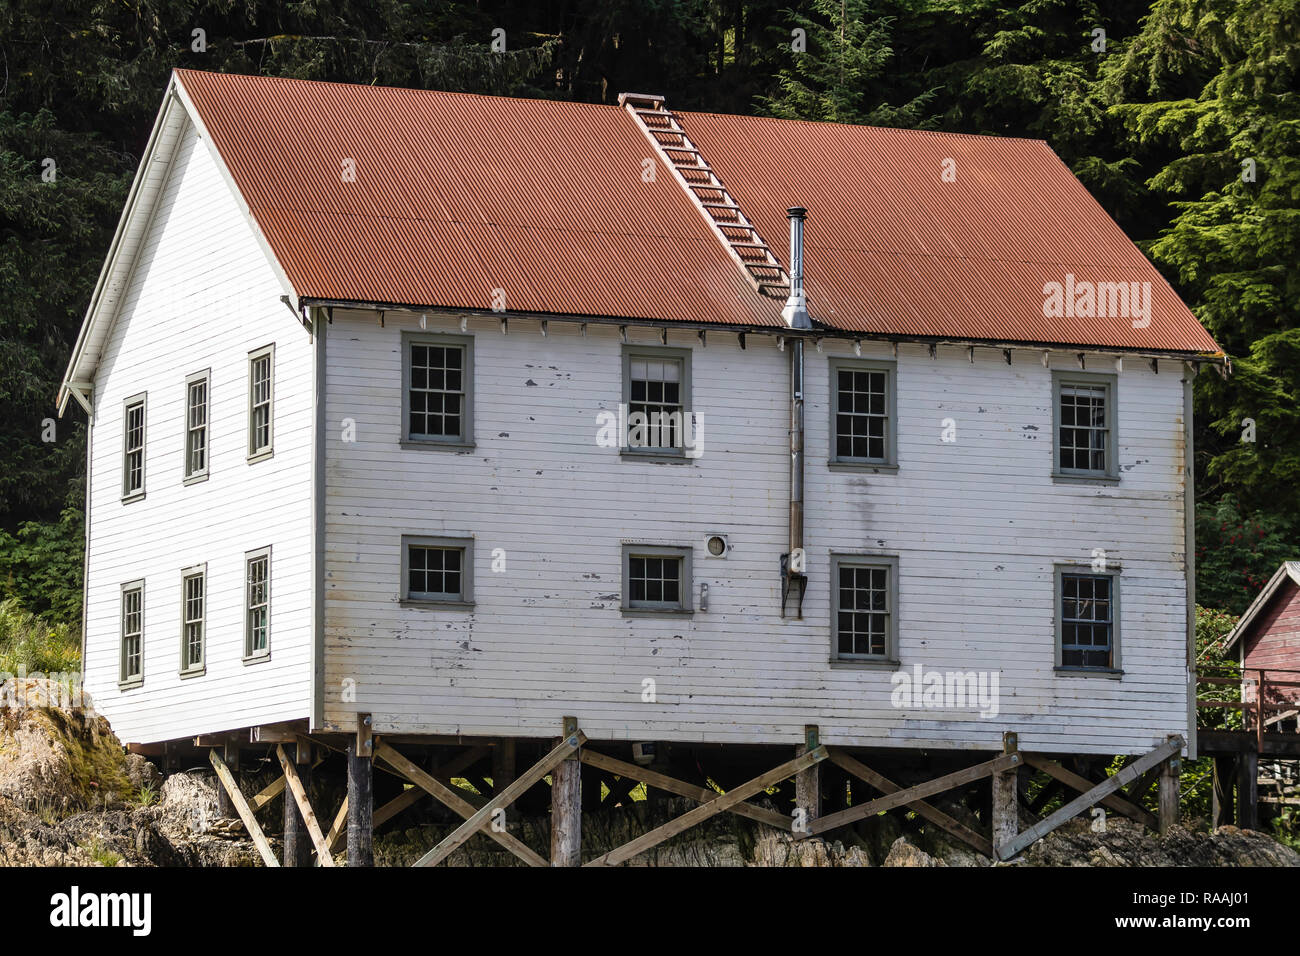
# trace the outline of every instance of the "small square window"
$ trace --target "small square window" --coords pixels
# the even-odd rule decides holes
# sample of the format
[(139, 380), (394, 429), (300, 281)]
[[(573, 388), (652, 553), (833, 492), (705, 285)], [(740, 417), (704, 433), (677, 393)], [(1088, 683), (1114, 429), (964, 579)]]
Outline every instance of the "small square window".
[(456, 538), (404, 536), (402, 540), (402, 600), (403, 604), (464, 606), (472, 603), (472, 538)]
[(623, 609), (625, 613), (688, 612), (692, 611), (691, 549), (673, 546), (643, 545), (623, 545)]

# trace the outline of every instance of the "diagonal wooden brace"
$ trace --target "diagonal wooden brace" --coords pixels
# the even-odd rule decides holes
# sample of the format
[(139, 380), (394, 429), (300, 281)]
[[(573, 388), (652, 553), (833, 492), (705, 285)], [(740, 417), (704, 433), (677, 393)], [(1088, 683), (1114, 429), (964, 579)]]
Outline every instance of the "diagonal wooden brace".
[(819, 746), (765, 773), (633, 840), (589, 862), (586, 866), (616, 865), (639, 854), (717, 814), (735, 807), (754, 795), (827, 758), (828, 754), (824, 746)]
[[(584, 749), (579, 757), (582, 762), (614, 774), (694, 800), (700, 803), (706, 803), (722, 796), (717, 791), (677, 780), (652, 770)], [(741, 803), (730, 808), (728, 812), (790, 832), (792, 828), (792, 819), (779, 813), (753, 806), (747, 803)]]
[[(928, 803), (918, 800), (905, 805), (920, 816), (945, 830), (966, 843), (978, 852), (990, 857), (994, 854), (991, 842), (981, 834), (975, 831)], [(887, 795), (896, 794), (904, 789), (891, 781), (838, 748), (829, 748), (829, 759), (842, 769)]]
[[(429, 794), (465, 819), (475, 816), (477, 809), (449, 788), (381, 740), (375, 747), (375, 755), (397, 769), (419, 789), (416, 793), (423, 792)], [(547, 861), (508, 832), (498, 832), (489, 827), (483, 832), (531, 866), (547, 866)], [(390, 801), (383, 810), (404, 797), (399, 797), (394, 801)]]
[(1183, 737), (1175, 736), (1169, 740), (1087, 791), (997, 850), (1000, 859), (1007, 860), (1084, 810), (1099, 802), (1167, 759), (1181, 751), (1183, 743)]
[(580, 731), (570, 735), (533, 766), (471, 816), (458, 828), (416, 862), (415, 866), (432, 866), (442, 861), (483, 826), (489, 820), (496, 809), (508, 806), (560, 763), (580, 748), (587, 738)]
[(276, 752), (282, 767), (288, 788), (294, 799), (317, 853), (318, 865), (331, 868), (334, 864), (329, 847), (310, 804), (294, 764), (285, 753), (283, 744), (276, 744)]
[(210, 749), (209, 753), (210, 761), (246, 829), (253, 841), (266, 866), (271, 867), (279, 867), (280, 865), (257, 821), (255, 816), (226, 765), (215, 749)]
[[(1035, 754), (1024, 754), (1026, 763), (1032, 767), (1043, 772), (1080, 793), (1085, 793), (1094, 787), (1096, 783), (1065, 768), (1053, 761)], [(1152, 829), (1157, 829), (1157, 820), (1152, 814), (1124, 799), (1116, 792), (1099, 800), (1100, 804)]]
[(1020, 765), (1023, 761), (1018, 753), (1003, 754), (991, 760), (932, 780), (815, 820), (809, 826), (807, 836), (816, 835), (896, 807), (907, 805), (924, 798)]

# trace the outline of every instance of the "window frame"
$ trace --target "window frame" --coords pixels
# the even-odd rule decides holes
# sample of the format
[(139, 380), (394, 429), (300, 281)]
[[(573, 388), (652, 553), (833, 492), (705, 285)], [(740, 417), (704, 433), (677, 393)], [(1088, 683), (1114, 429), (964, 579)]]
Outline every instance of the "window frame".
[[(426, 448), (461, 451), (474, 448), (474, 336), (433, 331), (406, 331), (401, 334), (402, 355), (400, 445), (406, 448)], [(450, 346), (463, 348), (464, 358), (462, 367), (463, 391), (462, 430), (459, 436), (433, 436), (413, 437), (410, 431), (411, 399), (411, 349), (417, 345)]]
[[(1120, 480), (1118, 465), (1118, 374), (1053, 369), (1052, 374), (1052, 480), (1058, 483), (1071, 483), (1118, 484)], [(1107, 441), (1105, 446), (1106, 466), (1105, 470), (1081, 469), (1063, 469), (1060, 464), (1061, 438), (1061, 388), (1071, 385), (1086, 387), (1105, 387)]]
[[(693, 349), (655, 345), (623, 344), (621, 352), (622, 383), (621, 388), (621, 402), (628, 419), (631, 413), (631, 363), (638, 358), (654, 361), (675, 360), (681, 363), (681, 390), (682, 428), (684, 434), (688, 415), (693, 415), (692, 408), (693, 377), (692, 373)], [(691, 461), (684, 444), (680, 447), (663, 446), (631, 447), (625, 443), (628, 434), (620, 434), (620, 456), (631, 459), (667, 461), (677, 463), (687, 463)], [(626, 430), (630, 430), (625, 419), (622, 423)]]
[[(646, 544), (625, 541), (622, 545), (622, 563), (621, 611), (624, 616), (644, 616), (667, 615), (692, 616), (694, 612), (693, 597), (694, 588), (693, 567), (693, 547), (676, 545)], [(674, 604), (666, 602), (632, 604), (630, 562), (633, 557), (676, 558), (681, 560), (681, 574), (679, 582), (679, 601)]]
[[(899, 625), (900, 559), (898, 555), (861, 552), (832, 552), (830, 556), (830, 603), (829, 607), (830, 641), (830, 663), (834, 667), (865, 669), (896, 669), (900, 666), (899, 643)], [(888, 573), (889, 624), (885, 637), (885, 653), (881, 655), (845, 655), (839, 651), (840, 569), (845, 568), (885, 568)]]
[[(185, 386), (183, 448), (183, 483), (187, 485), (207, 480), (210, 474), (211, 456), (211, 368), (187, 375)], [(205, 386), (203, 435), (204, 445), (204, 464), (202, 469), (191, 471), (192, 454), (191, 437), (195, 430), (191, 423), (191, 395), (193, 386), (199, 382), (203, 382)]]
[[(1054, 672), (1062, 676), (1086, 676), (1117, 679), (1123, 676), (1121, 652), (1121, 578), (1122, 566), (1109, 561), (1104, 571), (1096, 571), (1088, 564), (1060, 563), (1054, 565), (1054, 611), (1055, 627)], [(1063, 580), (1067, 576), (1106, 577), (1110, 579), (1110, 595), (1111, 615), (1110, 666), (1105, 668), (1063, 664), (1064, 647)]]
[[(245, 552), (244, 559), (244, 596), (243, 600), (244, 638), (242, 660), (243, 664), (251, 664), (269, 659), (271, 655), (272, 562), (272, 545)], [(266, 563), (266, 572), (264, 578), (266, 622), (265, 620), (266, 646), (261, 649), (252, 649), (251, 602), (252, 585), (250, 576), (251, 563), (263, 559)]]
[[(119, 690), (127, 690), (141, 686), (144, 682), (145, 580), (141, 578), (122, 583), (119, 592), (119, 673), (118, 686)], [(140, 603), (139, 612), (139, 671), (135, 674), (127, 674), (126, 594), (138, 590)]]
[[(207, 633), (206, 626), (208, 606), (207, 562), (181, 569), (180, 605), (180, 661), (179, 676), (183, 679), (201, 676), (206, 672), (206, 643)], [(189, 664), (189, 645), (187, 627), (191, 622), (187, 616), (187, 581), (198, 577), (202, 582), (202, 615), (197, 621), (201, 629), (199, 643), (200, 659), (197, 664)]]
[[(147, 483), (147, 458), (148, 436), (147, 432), (148, 392), (143, 392), (123, 399), (122, 471), (121, 501), (125, 504), (145, 498)], [(132, 490), (129, 486), (129, 457), (131, 452), (128, 444), (130, 431), (129, 421), (131, 409), (138, 404), (141, 408), (141, 443), (139, 447), (140, 459), (140, 488)]]
[[(473, 588), (474, 540), (472, 536), (415, 535), (406, 534), (401, 536), (400, 578), (399, 604), (403, 607), (434, 609), (468, 609), (474, 607)], [(410, 561), (410, 547), (421, 547), (462, 551), (461, 574), (462, 587), (459, 600), (432, 598), (412, 598), (409, 583)]]
[[(246, 461), (251, 464), (274, 457), (275, 373), (275, 343), (271, 343), (248, 352), (246, 447)], [(255, 446), (256, 437), (255, 418), (255, 364), (262, 358), (268, 358), (267, 441), (266, 446)]]
[[(829, 416), (828, 447), (828, 466), (833, 470), (898, 471), (897, 443), (898, 424), (897, 403), (897, 362), (893, 360), (836, 356), (828, 359), (828, 400)], [(878, 371), (886, 374), (885, 458), (879, 459), (839, 456), (838, 451), (839, 377), (840, 370), (855, 371)]]

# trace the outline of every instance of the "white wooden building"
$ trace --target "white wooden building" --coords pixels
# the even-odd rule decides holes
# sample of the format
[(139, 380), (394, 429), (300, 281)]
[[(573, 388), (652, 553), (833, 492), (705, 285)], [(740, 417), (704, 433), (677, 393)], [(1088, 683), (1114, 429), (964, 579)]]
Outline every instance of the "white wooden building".
[[(1042, 142), (669, 112), (657, 98), (630, 96), (617, 108), (177, 71), (173, 78), (59, 394), (90, 415), (84, 682), (122, 740), (145, 745), (293, 722), (312, 733), (353, 732), (365, 713), (375, 734), (552, 739), (570, 714), (590, 740), (797, 745), (814, 724), (823, 743), (854, 747), (998, 750), (1010, 730), (1023, 748), (1054, 753), (1139, 755), (1179, 733), (1194, 754), (1190, 381), (1198, 365), (1224, 356), (1152, 267)], [(686, 416), (673, 435), (620, 434), (617, 423), (654, 410)], [(974, 680), (975, 700), (941, 695), (926, 678)], [(802, 276), (790, 255), (804, 221), (787, 207), (807, 207)]]

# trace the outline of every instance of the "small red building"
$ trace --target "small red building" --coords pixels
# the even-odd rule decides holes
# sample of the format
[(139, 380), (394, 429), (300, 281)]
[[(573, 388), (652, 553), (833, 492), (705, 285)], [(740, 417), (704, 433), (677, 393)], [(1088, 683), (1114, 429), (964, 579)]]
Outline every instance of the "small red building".
[(1300, 705), (1300, 672), (1300, 560), (1283, 563), (1241, 618), (1226, 640), (1225, 651), (1238, 653), (1243, 669), (1243, 699), (1255, 699), (1257, 687), (1262, 683), (1265, 689), (1266, 727), (1269, 731), (1285, 729), (1296, 721), (1296, 710)]

